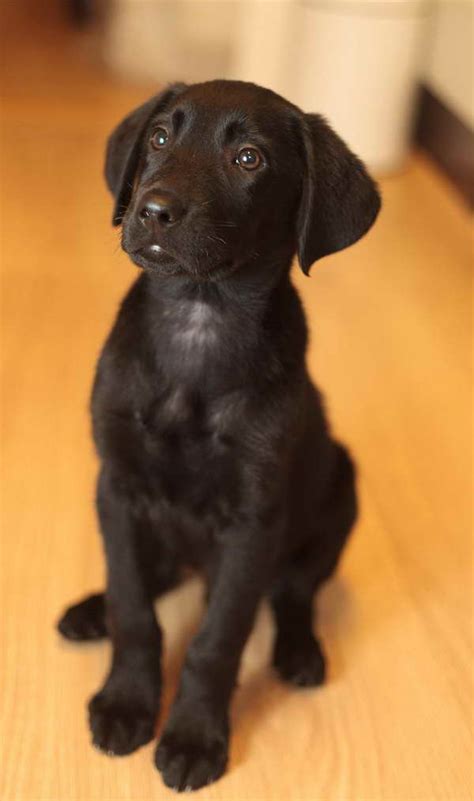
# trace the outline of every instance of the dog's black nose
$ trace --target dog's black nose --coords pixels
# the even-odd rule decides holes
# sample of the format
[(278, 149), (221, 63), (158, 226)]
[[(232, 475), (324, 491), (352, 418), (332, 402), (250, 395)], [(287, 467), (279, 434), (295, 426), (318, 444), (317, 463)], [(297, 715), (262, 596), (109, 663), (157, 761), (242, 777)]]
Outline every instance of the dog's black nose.
[(184, 215), (184, 207), (180, 200), (172, 194), (165, 192), (157, 192), (153, 191), (147, 193), (143, 196), (139, 205), (138, 214), (142, 222), (146, 227), (151, 229), (157, 225), (161, 227), (170, 227), (179, 222)]

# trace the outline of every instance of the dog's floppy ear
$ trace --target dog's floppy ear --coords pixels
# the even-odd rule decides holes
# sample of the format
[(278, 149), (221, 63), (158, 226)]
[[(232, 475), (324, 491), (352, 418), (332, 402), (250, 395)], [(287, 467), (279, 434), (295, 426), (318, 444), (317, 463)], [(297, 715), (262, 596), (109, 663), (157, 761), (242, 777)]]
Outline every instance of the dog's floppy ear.
[(302, 269), (307, 275), (313, 262), (325, 256), (345, 248), (359, 240), (370, 228), (376, 219), (382, 201), (375, 182), (371, 179), (362, 163), (351, 151), (320, 115), (305, 114), (302, 125), (306, 165), (303, 184), (301, 205), (298, 212), (297, 229), (298, 257)]
[(125, 118), (114, 130), (108, 139), (106, 148), (105, 171), (105, 177), (107, 185), (115, 199), (115, 205), (112, 221), (114, 226), (120, 225), (131, 198), (135, 176), (138, 167), (143, 139), (149, 122), (152, 116), (166, 107), (167, 103), (187, 88), (185, 84), (173, 84), (161, 93), (153, 97), (129, 114)]

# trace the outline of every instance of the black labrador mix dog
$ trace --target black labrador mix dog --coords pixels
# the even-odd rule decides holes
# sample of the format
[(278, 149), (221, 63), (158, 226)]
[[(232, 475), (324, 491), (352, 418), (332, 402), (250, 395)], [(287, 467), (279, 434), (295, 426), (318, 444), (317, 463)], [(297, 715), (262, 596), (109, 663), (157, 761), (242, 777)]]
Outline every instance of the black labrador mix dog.
[(126, 297), (99, 360), (92, 401), (94, 437), (102, 465), (98, 482), (97, 505), (107, 561), (107, 590), (68, 609), (58, 627), (68, 639), (85, 640), (110, 635), (113, 648), (112, 666), (102, 689), (90, 700), (89, 713), (94, 745), (110, 754), (128, 754), (153, 738), (160, 699), (162, 633), (152, 604), (157, 596), (177, 584), (187, 566), (204, 572), (208, 587), (208, 605), (201, 628), (189, 647), (178, 693), (155, 756), (165, 783), (178, 790), (196, 789), (215, 780), (224, 772), (228, 758), (229, 705), (243, 651), (261, 598), (268, 596), (277, 622), (273, 664), (283, 679), (299, 686), (319, 685), (324, 679), (325, 661), (311, 624), (314, 591), (333, 573), (356, 515), (354, 469), (346, 450), (330, 437), (320, 398), (304, 367), (307, 332), (304, 314), (288, 273), (295, 251), (306, 274), (315, 260), (353, 244), (371, 228), (381, 205), (378, 190), (361, 163), (320, 116), (305, 113), (272, 92), (246, 82), (214, 81), (195, 85), (174, 85), (128, 115), (109, 138), (105, 170), (107, 183), (115, 199), (114, 225), (122, 225), (122, 247), (143, 270)]

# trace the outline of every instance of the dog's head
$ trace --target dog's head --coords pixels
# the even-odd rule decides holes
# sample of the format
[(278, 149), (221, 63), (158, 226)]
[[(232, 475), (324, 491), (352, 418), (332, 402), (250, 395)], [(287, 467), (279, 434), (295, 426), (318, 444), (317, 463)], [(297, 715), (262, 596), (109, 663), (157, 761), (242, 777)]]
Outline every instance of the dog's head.
[(297, 251), (302, 269), (307, 273), (315, 260), (353, 244), (371, 228), (381, 205), (377, 188), (361, 163), (319, 115), (306, 114), (271, 91), (249, 83), (230, 81), (215, 81), (193, 85), (175, 84), (128, 115), (113, 132), (108, 141), (105, 172), (107, 183), (115, 199), (113, 224), (123, 226), (122, 246), (136, 264), (166, 275), (185, 274), (201, 279), (222, 277), (243, 267), (257, 270), (257, 264), (268, 264), (272, 258), (290, 257)]

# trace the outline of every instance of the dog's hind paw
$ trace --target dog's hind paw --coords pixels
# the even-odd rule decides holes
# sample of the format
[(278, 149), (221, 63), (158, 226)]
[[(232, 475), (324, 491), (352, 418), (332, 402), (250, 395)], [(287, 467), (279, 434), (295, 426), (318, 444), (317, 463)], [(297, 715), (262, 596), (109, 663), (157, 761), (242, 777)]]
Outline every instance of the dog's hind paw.
[(57, 625), (58, 630), (63, 637), (69, 640), (76, 641), (90, 641), (104, 638), (108, 636), (105, 617), (105, 598), (103, 593), (98, 593), (90, 596), (78, 603), (68, 608), (59, 621)]
[(277, 641), (273, 658), (273, 665), (283, 680), (299, 687), (314, 687), (323, 683), (326, 675), (325, 657), (317, 640), (309, 636), (296, 642), (290, 642), (282, 638)]

